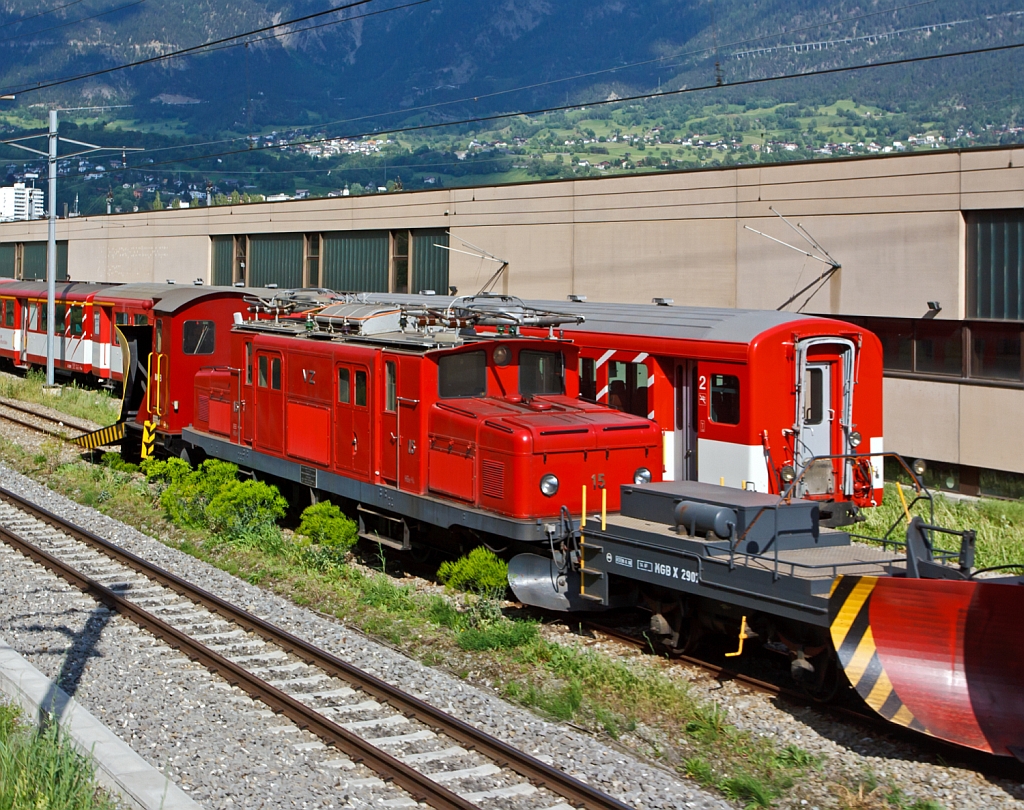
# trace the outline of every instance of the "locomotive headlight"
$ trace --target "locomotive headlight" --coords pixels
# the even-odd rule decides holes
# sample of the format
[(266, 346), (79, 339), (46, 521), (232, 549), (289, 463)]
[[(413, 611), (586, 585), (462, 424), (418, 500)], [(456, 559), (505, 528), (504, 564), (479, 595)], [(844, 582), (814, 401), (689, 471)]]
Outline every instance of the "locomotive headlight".
[(644, 467), (639, 467), (634, 474), (634, 483), (638, 485), (647, 484), (651, 482), (652, 478), (652, 474), (650, 470)]
[(794, 466), (787, 464), (781, 468), (780, 474), (783, 481), (788, 484), (794, 481), (796, 477), (796, 472)]
[(922, 459), (916, 459), (912, 465), (913, 472), (919, 477), (923, 476), (927, 469), (927, 463)]
[(851, 447), (855, 448), (859, 447), (862, 442), (862, 438), (861, 434), (857, 431), (852, 431), (849, 435), (849, 442)]
[(494, 349), (493, 356), (494, 363), (498, 366), (504, 366), (508, 364), (511, 358), (511, 353), (507, 346), (499, 346)]
[(545, 474), (540, 480), (540, 489), (543, 495), (550, 497), (554, 496), (558, 492), (559, 486), (559, 482), (556, 476), (552, 474)]

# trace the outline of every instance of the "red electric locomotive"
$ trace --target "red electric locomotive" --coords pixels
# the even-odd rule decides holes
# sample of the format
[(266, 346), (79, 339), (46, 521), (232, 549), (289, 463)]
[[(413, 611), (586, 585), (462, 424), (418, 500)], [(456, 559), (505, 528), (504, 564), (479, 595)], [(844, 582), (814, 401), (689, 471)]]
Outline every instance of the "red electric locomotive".
[[(535, 313), (476, 317), (417, 308), (340, 303), (293, 314), (291, 301), (274, 320), (244, 320), (230, 334), (230, 360), (192, 372), (170, 356), (172, 388), (181, 372), (184, 385), (194, 385), (194, 417), (180, 437), (187, 451), (217, 457), (357, 504), (363, 534), (398, 548), (410, 548), (409, 524), (456, 529), (505, 541), (540, 542), (561, 534), (560, 515), (566, 509), (580, 511), (585, 486), (596, 508), (618, 510), (620, 484), (660, 480), (661, 433), (651, 421), (578, 399), (577, 350), (571, 343), (549, 338), (526, 338), (517, 333), (522, 321), (559, 326), (565, 318)], [(501, 322), (503, 334), (477, 332), (474, 326)], [(258, 300), (254, 310), (272, 310), (276, 304)]]

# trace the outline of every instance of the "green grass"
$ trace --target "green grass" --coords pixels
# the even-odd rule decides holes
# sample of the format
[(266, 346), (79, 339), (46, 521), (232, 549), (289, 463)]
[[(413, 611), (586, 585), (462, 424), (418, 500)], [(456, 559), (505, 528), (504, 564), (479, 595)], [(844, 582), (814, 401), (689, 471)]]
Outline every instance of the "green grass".
[(91, 764), (74, 751), (58, 725), (52, 724), (40, 731), (22, 723), (19, 710), (0, 702), (0, 810), (113, 810), (115, 804), (97, 788)]
[(86, 419), (104, 426), (112, 424), (117, 420), (121, 406), (120, 393), (115, 397), (104, 391), (80, 387), (74, 383), (62, 384), (60, 396), (55, 396), (44, 392), (45, 382), (45, 374), (39, 371), (30, 371), (23, 377), (5, 374), (0, 375), (0, 397), (25, 401), (45, 405), (69, 416)]
[[(1024, 565), (1024, 502), (991, 499), (969, 500), (954, 500), (937, 493), (935, 497), (935, 524), (955, 530), (974, 529), (977, 533), (975, 566), (979, 568), (1007, 565)], [(895, 483), (886, 483), (883, 505), (863, 511), (867, 520), (854, 529), (857, 533), (881, 537), (904, 512)], [(950, 550), (959, 550), (959, 538), (939, 535), (938, 542)], [(911, 515), (919, 515), (926, 520), (930, 519), (927, 501), (920, 501), (911, 511)], [(905, 519), (891, 535), (894, 539), (905, 540)], [(913, 501), (914, 493), (908, 486), (903, 488), (908, 505)]]

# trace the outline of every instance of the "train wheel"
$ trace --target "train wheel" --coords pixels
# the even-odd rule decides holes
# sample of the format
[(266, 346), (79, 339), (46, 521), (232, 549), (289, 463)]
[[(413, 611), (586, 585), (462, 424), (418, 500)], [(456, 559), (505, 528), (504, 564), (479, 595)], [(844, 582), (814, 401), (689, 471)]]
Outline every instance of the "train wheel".
[(651, 631), (660, 637), (662, 645), (672, 654), (681, 655), (691, 655), (698, 647), (702, 638), (702, 628), (695, 605), (682, 598), (666, 603), (662, 603), (652, 616)]
[(799, 686), (807, 695), (817, 702), (826, 703), (831, 702), (839, 690), (842, 680), (835, 656), (831, 647), (811, 659), (815, 670), (809, 679), (798, 679)]

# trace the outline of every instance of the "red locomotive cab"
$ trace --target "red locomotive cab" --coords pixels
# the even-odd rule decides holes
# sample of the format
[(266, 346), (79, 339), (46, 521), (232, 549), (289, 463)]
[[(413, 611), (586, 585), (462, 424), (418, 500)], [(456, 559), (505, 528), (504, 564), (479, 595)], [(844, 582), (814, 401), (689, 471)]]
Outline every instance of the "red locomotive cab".
[(577, 350), (568, 344), (500, 340), (491, 345), (443, 354), (437, 358), (438, 398), (429, 413), (428, 483), (430, 491), (517, 519), (556, 517), (564, 505), (577, 514), (583, 506), (583, 489), (590, 491), (588, 505), (600, 510), (603, 490), (606, 510), (618, 510), (621, 484), (660, 479), (661, 433), (655, 424), (645, 419), (577, 400)]

